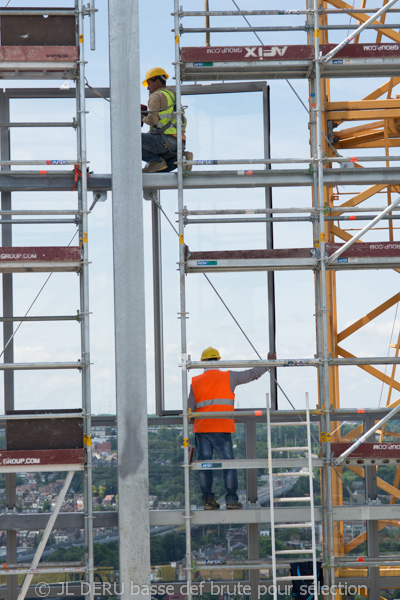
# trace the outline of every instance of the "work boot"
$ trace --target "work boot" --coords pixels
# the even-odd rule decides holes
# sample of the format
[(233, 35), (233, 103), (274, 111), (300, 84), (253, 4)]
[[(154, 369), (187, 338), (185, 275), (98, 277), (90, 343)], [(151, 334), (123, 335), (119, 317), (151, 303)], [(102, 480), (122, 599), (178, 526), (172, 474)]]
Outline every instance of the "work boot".
[(220, 508), (220, 506), (218, 502), (216, 501), (214, 496), (213, 496), (206, 498), (204, 501), (204, 510), (216, 510)]
[(162, 161), (148, 163), (142, 170), (143, 173), (154, 173), (162, 171), (166, 169), (168, 165), (164, 159), (160, 160)]
[(243, 507), (242, 503), (241, 503), (238, 501), (234, 502), (228, 503), (226, 505), (226, 509), (242, 509)]
[[(183, 152), (183, 154), (184, 160), (192, 161), (193, 159), (193, 152), (187, 151)], [(190, 165), (186, 164), (184, 166), (184, 172), (188, 172), (192, 171), (192, 166), (194, 165), (188, 164)]]

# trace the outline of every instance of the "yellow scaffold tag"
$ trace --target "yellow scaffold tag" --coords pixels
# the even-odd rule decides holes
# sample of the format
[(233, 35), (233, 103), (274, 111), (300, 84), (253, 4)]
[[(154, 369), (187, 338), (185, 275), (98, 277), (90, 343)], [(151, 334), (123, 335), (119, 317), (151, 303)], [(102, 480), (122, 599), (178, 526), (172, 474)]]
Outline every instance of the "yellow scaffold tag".
[(325, 241), (325, 233), (320, 233), (320, 241)]
[(90, 447), (92, 444), (91, 436), (89, 435), (84, 435), (83, 438), (84, 445)]
[(175, 44), (179, 44), (180, 40), (180, 36), (179, 35), (175, 35)]
[(317, 38), (319, 38), (320, 32), (320, 30), (319, 29), (315, 29), (314, 37)]
[(331, 434), (327, 432), (321, 432), (321, 442), (329, 442), (331, 438)]
[(183, 447), (185, 448), (189, 446), (189, 439), (185, 438), (183, 440)]
[(79, 42), (79, 43), (83, 43), (84, 41), (84, 36), (83, 34), (79, 34), (78, 38)]
[(179, 234), (179, 244), (184, 244), (184, 236), (183, 234)]
[(84, 243), (87, 243), (88, 241), (88, 236), (87, 232), (84, 232), (83, 231), (82, 236), (79, 241), (80, 245)]

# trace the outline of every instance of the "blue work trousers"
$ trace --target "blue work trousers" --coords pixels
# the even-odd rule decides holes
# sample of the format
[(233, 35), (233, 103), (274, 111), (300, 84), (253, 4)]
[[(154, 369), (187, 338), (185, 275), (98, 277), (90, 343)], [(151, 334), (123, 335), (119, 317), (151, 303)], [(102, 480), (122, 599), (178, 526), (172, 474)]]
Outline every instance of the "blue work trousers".
[[(197, 460), (204, 461), (211, 461), (214, 449), (220, 459), (234, 459), (233, 453), (231, 433), (224, 433), (211, 432), (209, 433), (195, 433), (195, 441)], [(238, 486), (237, 471), (234, 469), (224, 469), (223, 472), (224, 483), (226, 491), (225, 499), (227, 504), (235, 504), (238, 500), (237, 492)], [(213, 496), (212, 490), (213, 478), (213, 471), (211, 470), (199, 470), (199, 481), (203, 500)]]
[(177, 159), (177, 138), (171, 135), (166, 135), (162, 133), (157, 134), (147, 133), (142, 133), (142, 160), (148, 162), (160, 162), (164, 159), (167, 163), (168, 167), (164, 170), (167, 172), (176, 169), (177, 165), (175, 164)]

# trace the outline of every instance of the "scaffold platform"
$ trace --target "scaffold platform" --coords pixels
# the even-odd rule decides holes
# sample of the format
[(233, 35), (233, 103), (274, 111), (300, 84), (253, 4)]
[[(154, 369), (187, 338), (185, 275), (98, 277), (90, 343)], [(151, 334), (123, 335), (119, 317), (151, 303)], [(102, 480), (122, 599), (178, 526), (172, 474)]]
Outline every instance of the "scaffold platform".
[[(312, 45), (275, 45), (259, 46), (235, 46), (183, 47), (181, 51), (181, 73), (183, 81), (203, 81), (249, 79), (285, 79), (289, 78), (306, 79), (313, 75), (316, 56)], [(380, 43), (376, 44), (365, 44), (349, 45), (338, 52), (333, 59), (328, 61), (321, 67), (321, 77), (328, 78), (395, 76), (399, 74), (400, 58), (400, 45), (393, 43)], [(335, 44), (322, 44), (320, 48), (323, 57), (335, 48)]]
[[(317, 269), (321, 260), (317, 248), (307, 248), (244, 250), (216, 251), (205, 251), (193, 252), (186, 248), (186, 259), (185, 268), (187, 273), (204, 272), (261, 271)], [(400, 264), (400, 242), (378, 242), (374, 243), (363, 243), (353, 244), (337, 259), (326, 266), (332, 270), (388, 268), (398, 268)], [(343, 244), (332, 243), (334, 244), (326, 244), (326, 259), (343, 246)]]

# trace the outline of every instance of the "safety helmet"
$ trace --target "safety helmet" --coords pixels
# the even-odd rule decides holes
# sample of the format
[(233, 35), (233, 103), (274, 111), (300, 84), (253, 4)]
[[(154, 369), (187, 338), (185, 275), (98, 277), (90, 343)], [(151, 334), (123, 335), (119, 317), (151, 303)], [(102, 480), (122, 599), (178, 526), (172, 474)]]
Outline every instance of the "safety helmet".
[(142, 83), (144, 87), (148, 87), (147, 81), (153, 77), (160, 76), (167, 80), (169, 77), (165, 70), (161, 68), (157, 67), (151, 69), (146, 72), (145, 77), (145, 78)]
[(208, 347), (202, 352), (201, 357), (201, 361), (212, 360), (219, 360), (222, 358), (221, 357), (218, 350), (214, 348), (210, 347)]

